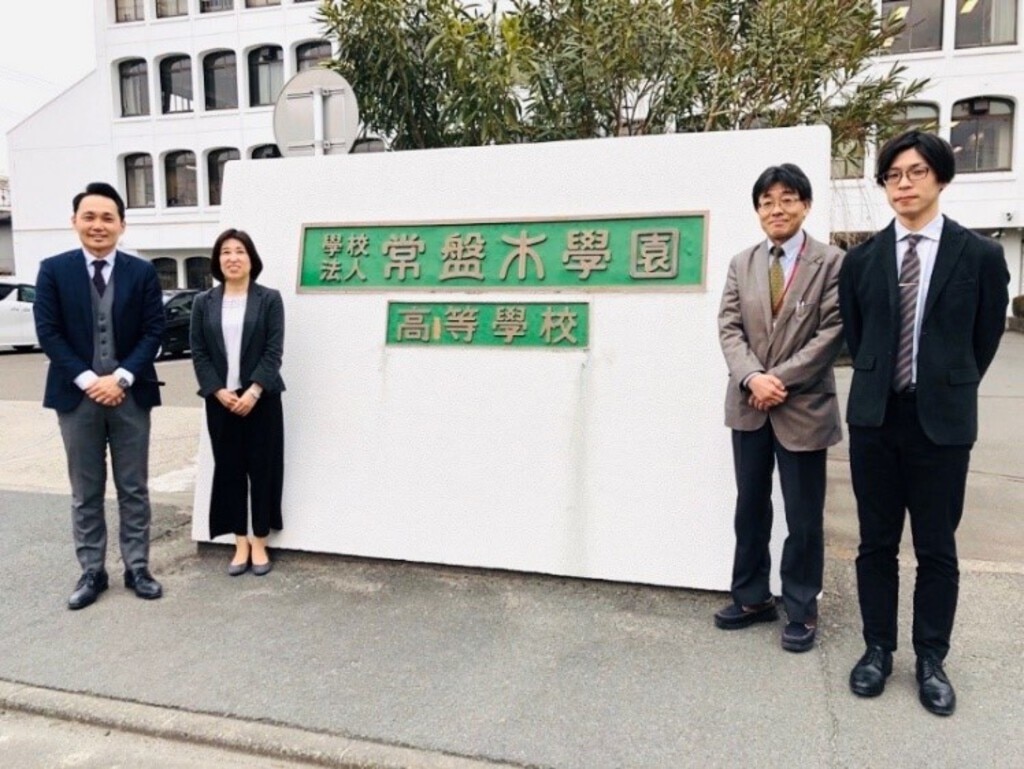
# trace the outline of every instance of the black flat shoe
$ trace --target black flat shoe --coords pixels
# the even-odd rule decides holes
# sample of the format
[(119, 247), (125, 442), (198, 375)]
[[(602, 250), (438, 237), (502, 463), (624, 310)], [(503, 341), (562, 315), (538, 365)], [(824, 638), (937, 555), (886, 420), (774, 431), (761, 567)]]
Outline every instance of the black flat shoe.
[(769, 622), (777, 620), (779, 615), (776, 607), (774, 597), (763, 603), (751, 606), (743, 606), (733, 603), (716, 612), (714, 619), (717, 628), (727, 630), (741, 629), (759, 622)]
[(955, 692), (945, 672), (941, 661), (928, 657), (918, 657), (916, 667), (916, 675), (919, 686), (919, 699), (922, 705), (931, 713), (942, 716), (948, 716), (953, 714), (956, 704)]
[(873, 645), (868, 647), (865, 653), (851, 671), (849, 683), (851, 691), (858, 696), (867, 697), (874, 697), (879, 695), (884, 691), (886, 679), (892, 673), (892, 653), (879, 646)]
[(106, 571), (94, 571), (90, 570), (83, 573), (77, 583), (74, 591), (68, 599), (68, 609), (75, 610), (84, 608), (95, 602), (100, 594), (108, 588), (109, 580)]
[(126, 570), (124, 576), (124, 583), (126, 588), (133, 590), (138, 597), (143, 599), (150, 600), (157, 599), (162, 596), (162, 586), (155, 580), (146, 567), (137, 567), (137, 568)]
[(228, 575), (233, 577), (242, 575), (250, 568), (250, 563), (248, 560), (240, 564), (230, 563), (227, 569)]
[(781, 645), (783, 649), (793, 652), (804, 652), (810, 650), (814, 645), (816, 634), (816, 626), (800, 622), (789, 622), (783, 630), (781, 636)]

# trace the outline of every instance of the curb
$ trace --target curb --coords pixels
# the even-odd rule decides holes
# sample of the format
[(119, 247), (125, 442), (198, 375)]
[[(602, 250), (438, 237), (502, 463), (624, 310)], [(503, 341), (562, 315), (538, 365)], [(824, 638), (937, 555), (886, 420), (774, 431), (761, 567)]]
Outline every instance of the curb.
[(9, 710), (143, 735), (160, 739), (213, 747), (235, 752), (338, 769), (525, 769), (522, 765), (468, 758), (434, 751), (394, 746), (264, 722), (166, 708), (134, 702), (39, 687), (0, 679), (0, 709)]

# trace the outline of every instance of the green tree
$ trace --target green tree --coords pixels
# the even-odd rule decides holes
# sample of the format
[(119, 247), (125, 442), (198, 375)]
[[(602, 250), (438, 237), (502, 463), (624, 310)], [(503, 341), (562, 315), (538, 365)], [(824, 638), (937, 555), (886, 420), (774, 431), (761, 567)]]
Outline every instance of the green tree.
[(452, 146), (683, 131), (729, 130), (825, 123), (831, 127), (835, 148), (845, 152), (874, 136), (885, 138), (907, 103), (926, 85), (925, 81), (906, 81), (898, 64), (879, 76), (868, 74), (873, 59), (900, 30), (902, 21), (878, 18), (874, 0), (514, 0), (502, 15), (492, 2), (483, 9), (452, 0), (325, 0), (319, 12), (328, 36), (336, 40), (341, 52), (332, 66), (348, 78), (358, 94), (366, 124), (391, 138), (394, 148)]

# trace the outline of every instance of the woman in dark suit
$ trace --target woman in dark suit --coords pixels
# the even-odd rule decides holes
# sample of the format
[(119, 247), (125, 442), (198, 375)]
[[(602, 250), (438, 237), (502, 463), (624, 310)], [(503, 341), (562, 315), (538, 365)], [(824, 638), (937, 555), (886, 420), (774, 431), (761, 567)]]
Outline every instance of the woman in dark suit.
[[(221, 284), (199, 295), (193, 305), (190, 334), (193, 365), (199, 385), (198, 394), (206, 399), (206, 415), (215, 464), (209, 516), (211, 538), (234, 532), (237, 547), (227, 572), (232, 576), (242, 575), (251, 566), (254, 574), (261, 577), (272, 570), (266, 543), (270, 530), (282, 529), (281, 505), (283, 477), (283, 422), (281, 395), (285, 387), (280, 375), (284, 334), (284, 310), (280, 292), (255, 283), (263, 266), (252, 239), (246, 232), (230, 228), (218, 236), (211, 252), (211, 273)], [(251, 495), (251, 537), (248, 510)]]

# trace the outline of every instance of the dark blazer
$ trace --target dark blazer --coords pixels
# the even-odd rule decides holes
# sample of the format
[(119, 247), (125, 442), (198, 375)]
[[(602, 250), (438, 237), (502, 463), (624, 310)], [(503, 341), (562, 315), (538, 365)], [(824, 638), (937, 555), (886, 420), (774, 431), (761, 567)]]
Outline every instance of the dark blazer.
[[(93, 367), (94, 337), (90, 276), (82, 249), (76, 249), (46, 259), (41, 263), (37, 277), (34, 316), (39, 343), (50, 360), (47, 376), (43, 406), (68, 413), (76, 408), (85, 393), (73, 382), (77, 376)], [(120, 365), (136, 377), (131, 391), (136, 403), (144, 409), (159, 405), (161, 401), (154, 363), (164, 328), (162, 294), (155, 269), (149, 261), (117, 251), (113, 263), (114, 296), (113, 323), (116, 356)]]
[[(280, 374), (284, 337), (284, 307), (279, 291), (250, 282), (247, 298), (241, 346), (240, 377), (243, 389), (255, 381), (267, 393), (280, 393), (286, 389)], [(222, 328), (222, 304), (224, 293), (224, 286), (218, 286), (199, 295), (193, 304), (190, 332), (192, 360), (200, 388), (197, 393), (206, 398), (226, 386), (228, 367), (226, 348)]]
[[(947, 217), (944, 223), (921, 320), (917, 366), (917, 409), (922, 428), (930, 440), (939, 445), (970, 445), (977, 439), (977, 395), (979, 384), (995, 354), (1006, 323), (1009, 274), (1001, 245), (966, 229)], [(846, 420), (853, 426), (876, 427), (882, 424), (891, 390), (899, 329), (899, 310), (894, 223), (848, 252), (840, 274), (840, 306), (846, 339), (854, 368)]]

